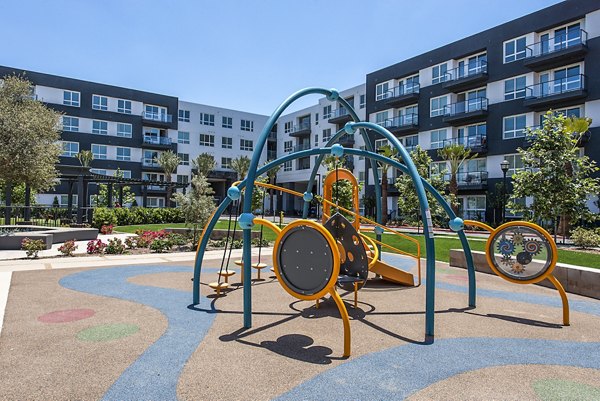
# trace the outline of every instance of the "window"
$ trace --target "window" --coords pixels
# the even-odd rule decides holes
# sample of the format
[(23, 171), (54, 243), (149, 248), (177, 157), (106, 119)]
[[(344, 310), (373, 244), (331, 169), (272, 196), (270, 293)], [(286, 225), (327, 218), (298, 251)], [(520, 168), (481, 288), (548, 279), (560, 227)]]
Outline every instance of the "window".
[(92, 174), (104, 175), (108, 175), (106, 169), (91, 169), (90, 172), (94, 173)]
[(92, 151), (94, 159), (105, 160), (107, 159), (107, 147), (106, 145), (102, 145), (92, 144)]
[(441, 129), (439, 130), (435, 130), (430, 132), (431, 138), (431, 149), (440, 149), (444, 147), (444, 144), (447, 138), (447, 130), (445, 129)]
[(80, 107), (80, 92), (70, 91), (66, 91), (66, 89), (63, 93), (63, 104), (69, 106)]
[(526, 57), (526, 40), (525, 36), (520, 38), (515, 39), (505, 42), (504, 43), (504, 63), (512, 62)]
[(414, 93), (419, 91), (419, 75), (414, 75), (414, 76), (406, 78), (406, 81), (404, 89), (404, 93), (411, 94), (409, 93)]
[(447, 169), (447, 165), (446, 161), (442, 161), (438, 162), (432, 162), (430, 166), (430, 173), (431, 175), (435, 175), (446, 174)]
[(458, 129), (458, 143), (466, 147), (470, 147), (471, 148), (481, 146), (486, 143), (487, 137), (487, 127), (486, 123), (481, 123), (463, 127)]
[(107, 135), (108, 133), (108, 122), (104, 121), (97, 120), (93, 120), (92, 123), (92, 133), (94, 134)]
[(188, 166), (190, 163), (189, 158), (189, 154), (185, 153), (178, 153), (177, 155), (180, 159), (180, 165), (184, 166)]
[(291, 141), (284, 141), (284, 152), (286, 152), (287, 153), (292, 151), (293, 149), (293, 141), (289, 140)]
[(253, 151), (253, 142), (252, 140), (240, 139), (240, 150), (247, 151)]
[(288, 171), (292, 171), (292, 161), (287, 161), (284, 163), (283, 170), (283, 171), (288, 172)]
[(189, 132), (179, 131), (178, 132), (178, 143), (181, 144), (190, 144), (190, 136)]
[[(366, 146), (362, 145), (358, 147), (360, 148), (359, 149), (364, 151), (365, 149), (366, 151)], [(364, 160), (365, 158), (365, 156), (361, 155), (358, 158), (358, 160)]]
[(132, 102), (128, 100), (118, 99), (118, 105), (117, 110), (119, 113), (130, 114), (132, 113)]
[(524, 137), (525, 136), (526, 122), (526, 115), (521, 115), (504, 117), (503, 122), (503, 139), (508, 139)]
[(187, 175), (177, 175), (177, 183), (180, 184), (188, 184), (189, 182), (189, 176)]
[(232, 117), (228, 117), (224, 116), (222, 118), (222, 126), (223, 128), (227, 128), (231, 129), (233, 125), (232, 122)]
[(433, 98), (430, 99), (430, 117), (434, 117), (444, 115), (447, 104), (447, 99), (446, 95), (441, 97)]
[(284, 124), (284, 133), (288, 133), (292, 132), (293, 128), (293, 122), (289, 121)]
[(215, 136), (211, 134), (200, 134), (199, 142), (200, 146), (203, 146), (214, 147), (214, 140)]
[(123, 123), (117, 123), (117, 136), (122, 137), (131, 138), (132, 136), (132, 126), (131, 124)]
[(123, 147), (117, 147), (116, 152), (117, 150), (117, 160), (122, 161), (130, 161), (131, 159), (131, 148)]
[(221, 167), (225, 169), (231, 169), (232, 158), (226, 157), (222, 157), (221, 160)]
[(230, 137), (222, 137), (222, 148), (227, 149), (232, 149), (232, 138)]
[(362, 94), (361, 96), (360, 94), (359, 108), (361, 109), (365, 108), (366, 104), (366, 95)]
[[(579, 107), (573, 107), (571, 108), (554, 110), (554, 114), (557, 115), (561, 114), (566, 117), (574, 117), (578, 118), (581, 117), (581, 108)], [(546, 118), (545, 113), (540, 114), (540, 125), (544, 125), (543, 124)]]
[(376, 85), (376, 95), (375, 100), (378, 101), (382, 100), (387, 98), (389, 94), (389, 82), (385, 82)]
[(507, 174), (508, 177), (510, 177), (516, 172), (524, 169), (524, 165), (523, 163), (522, 156), (519, 154), (514, 154), (510, 155), (505, 155), (505, 161), (506, 159), (509, 163), (509, 168)]
[(178, 112), (178, 121), (183, 122), (190, 122), (190, 112), (189, 110), (185, 110), (179, 109)]
[(79, 144), (80, 143), (76, 142), (63, 141), (62, 144), (63, 151), (62, 156), (67, 157), (76, 157), (76, 156), (79, 151)]
[(252, 132), (254, 129), (254, 122), (250, 120), (247, 120), (241, 119), (241, 125), (240, 129), (243, 131), (245, 131)]
[[(68, 205), (68, 195), (60, 195), (59, 200), (60, 205), (64, 206)], [(72, 197), (72, 205), (77, 205), (78, 203), (78, 196), (77, 194), (73, 194)]]
[(408, 136), (404, 138), (404, 145), (406, 149), (410, 151), (416, 147), (419, 143), (418, 138), (420, 137), (417, 135), (411, 135), (413, 136)]
[(432, 84), (436, 84), (445, 81), (447, 77), (446, 75), (447, 71), (447, 63), (443, 63), (432, 68)]
[(379, 139), (375, 140), (375, 150), (376, 152), (381, 148), (384, 146), (388, 145), (388, 143), (389, 143), (387, 139)]
[(171, 117), (167, 115), (167, 108), (159, 106), (146, 104), (144, 105), (145, 111), (142, 118), (153, 120), (155, 121), (170, 122), (169, 117)]
[(315, 134), (314, 137), (314, 142), (313, 142), (315, 147), (318, 147), (318, 134)]
[(315, 124), (318, 125), (319, 121), (319, 113), (315, 113)]
[(383, 112), (378, 112), (375, 117), (375, 122), (378, 124), (382, 125), (388, 118), (388, 111), (381, 111)]
[(331, 129), (324, 129), (322, 133), (322, 137), (323, 143), (324, 143), (328, 142), (331, 138)]
[(359, 183), (364, 184), (365, 180), (365, 172), (363, 171), (359, 171), (359, 175), (358, 179)]
[(107, 111), (108, 109), (107, 102), (108, 104), (108, 98), (104, 96), (98, 95), (93, 95), (92, 98), (92, 108), (98, 110)]
[(468, 196), (464, 198), (464, 214), (463, 216), (465, 219), (478, 220), (480, 221), (485, 219), (486, 205), (486, 196)]
[(78, 132), (79, 132), (79, 119), (75, 117), (64, 116), (62, 117), (63, 131)]
[(331, 116), (331, 109), (332, 111), (331, 105), (330, 105), (323, 107), (323, 119), (329, 119)]
[(554, 43), (552, 44), (548, 43), (549, 41), (548, 35), (542, 35), (542, 49), (543, 53), (554, 51), (566, 48), (581, 43), (581, 36), (580, 23), (576, 23), (567, 27), (564, 27), (554, 30)]
[(214, 126), (215, 124), (215, 116), (214, 114), (204, 113), (200, 113), (200, 115), (201, 123), (204, 125)]
[(164, 207), (165, 202), (164, 198), (151, 197), (147, 197), (147, 207), (154, 208), (160, 208)]
[(131, 171), (129, 170), (120, 170), (122, 174), (122, 177), (127, 179), (131, 179)]
[(511, 100), (525, 97), (526, 85), (526, 76), (519, 76), (521, 77), (512, 78), (504, 81), (504, 100)]

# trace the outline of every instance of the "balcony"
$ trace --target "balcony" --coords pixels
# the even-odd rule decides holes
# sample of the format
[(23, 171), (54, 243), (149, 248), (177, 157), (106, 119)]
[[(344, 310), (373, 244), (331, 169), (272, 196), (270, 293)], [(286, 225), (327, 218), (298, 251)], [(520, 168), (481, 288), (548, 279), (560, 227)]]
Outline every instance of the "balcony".
[(277, 159), (277, 152), (274, 150), (267, 150), (267, 160), (269, 160), (269, 161)]
[(473, 63), (469, 63), (446, 72), (445, 76), (445, 80), (442, 84), (442, 88), (452, 91), (461, 91), (473, 88), (479, 86), (488, 79), (487, 62), (482, 60)]
[(465, 137), (453, 138), (443, 141), (443, 147), (455, 145), (462, 145), (463, 147), (471, 149), (472, 152), (480, 154), (483, 153), (487, 153), (488, 148), (487, 145), (487, 136), (483, 135), (477, 135)]
[(147, 187), (147, 191), (149, 192), (158, 193), (162, 193), (166, 192), (166, 186), (156, 185), (148, 185)]
[(396, 135), (401, 135), (410, 133), (417, 132), (419, 128), (418, 119), (418, 115), (414, 113), (409, 114), (401, 115), (394, 118), (388, 119), (378, 124), (387, 129), (391, 132)]
[(163, 170), (159, 163), (153, 158), (142, 158), (142, 169), (148, 171), (163, 171)]
[(543, 109), (549, 106), (556, 107), (587, 97), (586, 80), (586, 76), (581, 74), (572, 76), (552, 81), (545, 82), (526, 87), (526, 95), (523, 104), (534, 109)]
[(297, 170), (306, 170), (310, 169), (310, 159), (309, 157), (307, 158), (303, 158), (298, 160), (297, 165)]
[(151, 149), (172, 149), (173, 145), (171, 138), (162, 136), (143, 135), (143, 147)]
[(348, 147), (352, 147), (355, 143), (354, 134), (344, 134), (338, 139), (338, 143), (343, 146)]
[(292, 152), (293, 153), (310, 149), (311, 148), (310, 143), (303, 143), (305, 144), (300, 144), (293, 147)]
[(152, 125), (167, 126), (172, 123), (172, 115), (164, 113), (159, 113), (144, 111), (141, 116), (143, 121), (152, 123)]
[(311, 125), (310, 121), (306, 121), (299, 124), (295, 126), (293, 126), (289, 132), (289, 135), (293, 137), (302, 137), (309, 136), (311, 133)]
[[(456, 177), (459, 190), (483, 190), (487, 188), (488, 171), (475, 171), (473, 172), (461, 172), (457, 173)], [(450, 181), (450, 174), (445, 174), (443, 178), (447, 181)]]
[(488, 99), (483, 97), (472, 99), (466, 101), (449, 104), (445, 107), (443, 121), (455, 125), (460, 125), (467, 122), (480, 121), (486, 119), (488, 112)]
[(567, 35), (561, 35), (541, 41), (526, 47), (527, 54), (523, 64), (533, 70), (538, 72), (549, 69), (583, 60), (588, 51), (587, 42), (587, 32), (581, 29), (574, 31), (569, 31)]
[(267, 138), (270, 141), (276, 141), (277, 139), (277, 134), (276, 130), (275, 132), (271, 131), (273, 132), (270, 132)]
[(416, 84), (408, 84), (402, 85), (395, 87), (388, 91), (385, 95), (385, 103), (390, 106), (395, 107), (400, 107), (416, 103), (418, 102), (420, 90), (420, 85), (415, 83)]
[(328, 118), (328, 123), (335, 124), (344, 124), (347, 122), (352, 121), (352, 118), (347, 109), (343, 107), (340, 107), (340, 108), (333, 110), (331, 114)]

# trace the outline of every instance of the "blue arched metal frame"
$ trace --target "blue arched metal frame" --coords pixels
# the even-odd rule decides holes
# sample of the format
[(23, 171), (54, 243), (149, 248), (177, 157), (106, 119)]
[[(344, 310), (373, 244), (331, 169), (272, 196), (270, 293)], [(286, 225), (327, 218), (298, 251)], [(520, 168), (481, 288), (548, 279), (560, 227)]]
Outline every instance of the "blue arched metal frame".
[[(344, 149), (345, 153), (367, 157), (373, 160), (386, 163), (414, 177), (418, 177), (415, 183), (416, 187), (421, 189), (425, 198), (425, 205), (427, 205), (427, 200), (424, 194), (425, 189), (431, 193), (442, 206), (451, 219), (456, 217), (451, 208), (440, 194), (420, 176), (416, 175), (416, 169), (414, 165), (412, 175), (410, 167), (399, 162), (370, 151), (350, 148)], [(426, 335), (433, 336), (434, 332), (435, 268), (435, 255), (432, 250), (433, 240), (429, 236), (429, 228), (427, 223), (424, 223), (426, 243), (431, 242), (430, 246), (426, 248), (427, 254), (426, 325), (425, 329)], [(200, 241), (196, 258), (194, 270), (193, 293), (193, 303), (198, 305), (200, 296), (199, 288), (202, 259), (211, 233), (219, 218), (232, 201), (228, 197), (219, 206), (208, 223), (206, 231)], [(302, 151), (290, 154), (271, 162), (255, 171), (255, 177), (263, 174), (271, 169), (288, 161), (314, 155), (325, 155), (331, 153), (331, 148), (321, 148)], [(464, 233), (461, 229), (458, 234), (464, 249), (467, 261), (469, 281), (469, 306), (475, 306), (476, 285), (475, 280), (475, 273), (469, 245)], [(246, 301), (246, 286), (244, 286), (244, 327), (251, 327), (251, 298), (249, 302)], [(386, 137), (393, 136), (390, 132), (380, 132), (380, 130), (387, 131), (383, 128), (371, 123), (349, 123), (349, 128), (354, 129), (353, 125), (359, 125), (364, 128), (374, 129)], [(250, 282), (250, 267), (251, 259), (244, 261), (244, 283)], [(412, 162), (405, 149), (400, 145), (402, 150), (398, 150), (405, 161)], [(247, 178), (238, 185), (239, 190), (244, 188), (247, 182), (252, 182)], [(244, 248), (250, 249), (250, 239), (244, 242)], [(246, 231), (250, 234), (250, 226)], [(248, 319), (246, 315), (250, 315)]]

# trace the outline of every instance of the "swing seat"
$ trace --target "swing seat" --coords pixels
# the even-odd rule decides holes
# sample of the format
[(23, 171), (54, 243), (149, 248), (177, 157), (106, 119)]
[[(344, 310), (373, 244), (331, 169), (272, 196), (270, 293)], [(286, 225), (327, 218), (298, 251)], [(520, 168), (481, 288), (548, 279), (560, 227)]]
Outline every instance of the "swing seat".
[(267, 267), (267, 265), (268, 264), (256, 262), (258, 263), (253, 263), (251, 266), (255, 269), (257, 269), (257, 280), (260, 280), (261, 278), (261, 271), (262, 269)]
[(216, 282), (212, 282), (208, 284), (210, 288), (211, 288), (216, 291), (217, 296), (219, 296), (221, 295), (221, 291), (228, 289), (229, 285), (229, 283), (224, 282), (222, 283)]
[(223, 270), (218, 273), (219, 275), (225, 278), (225, 283), (228, 283), (228, 278), (236, 274), (236, 272), (232, 270)]

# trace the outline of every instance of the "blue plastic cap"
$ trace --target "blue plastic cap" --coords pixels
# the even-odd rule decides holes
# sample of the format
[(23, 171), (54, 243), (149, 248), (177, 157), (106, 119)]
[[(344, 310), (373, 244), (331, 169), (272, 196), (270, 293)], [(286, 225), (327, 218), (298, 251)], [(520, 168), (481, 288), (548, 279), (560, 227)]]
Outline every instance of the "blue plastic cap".
[(464, 229), (464, 223), (463, 219), (457, 217), (449, 221), (449, 226), (452, 231), (456, 232), (460, 231)]
[(383, 234), (384, 230), (382, 227), (376, 226), (374, 229), (375, 234), (379, 235)]
[(303, 200), (307, 202), (311, 202), (313, 199), (313, 194), (310, 192), (305, 192), (303, 195)]
[(334, 144), (331, 148), (331, 154), (336, 157), (340, 157), (344, 155), (344, 148), (342, 145), (338, 144)]
[(227, 195), (231, 200), (235, 200), (234, 201), (239, 199), (241, 195), (241, 193), (240, 189), (236, 186), (231, 186), (227, 191)]
[(255, 217), (252, 213), (243, 213), (238, 217), (238, 222), (239, 226), (243, 229), (251, 229), (254, 225), (253, 221)]
[(345, 130), (346, 134), (354, 134), (356, 130), (355, 126), (354, 128), (354, 123), (350, 122), (347, 122), (344, 127), (344, 132)]
[(331, 94), (327, 96), (327, 99), (330, 101), (335, 101), (339, 99), (339, 91), (336, 89), (332, 88), (331, 90), (330, 88)]

